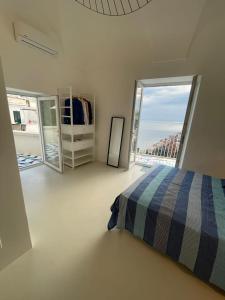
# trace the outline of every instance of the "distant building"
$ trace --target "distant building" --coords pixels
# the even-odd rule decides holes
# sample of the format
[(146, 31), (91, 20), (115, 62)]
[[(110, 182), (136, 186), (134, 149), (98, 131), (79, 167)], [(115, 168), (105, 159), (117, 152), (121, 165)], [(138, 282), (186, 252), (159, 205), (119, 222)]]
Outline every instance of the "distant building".
[(165, 157), (176, 158), (177, 156), (180, 144), (181, 137), (181, 133), (177, 133), (173, 135), (170, 135), (169, 137), (162, 139), (158, 142), (154, 144), (148, 149), (144, 150), (146, 154), (154, 156), (161, 156)]
[(8, 95), (8, 100), (11, 123), (14, 130), (30, 132), (37, 133), (39, 132), (38, 121), (38, 115), (37, 104), (35, 100), (33, 98), (29, 97), (13, 95)]

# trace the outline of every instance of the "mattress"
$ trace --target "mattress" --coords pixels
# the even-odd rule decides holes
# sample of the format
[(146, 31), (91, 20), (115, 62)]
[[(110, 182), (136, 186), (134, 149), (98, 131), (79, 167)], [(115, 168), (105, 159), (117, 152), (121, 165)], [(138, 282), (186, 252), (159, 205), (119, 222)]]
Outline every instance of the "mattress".
[(157, 165), (117, 197), (111, 208), (112, 214), (108, 224), (109, 231), (115, 227), (119, 229), (126, 229), (135, 236), (141, 239), (162, 253), (166, 254), (174, 260), (184, 265), (189, 269), (197, 276), (206, 282), (212, 283), (225, 291), (225, 180), (216, 178), (210, 176), (161, 165)]

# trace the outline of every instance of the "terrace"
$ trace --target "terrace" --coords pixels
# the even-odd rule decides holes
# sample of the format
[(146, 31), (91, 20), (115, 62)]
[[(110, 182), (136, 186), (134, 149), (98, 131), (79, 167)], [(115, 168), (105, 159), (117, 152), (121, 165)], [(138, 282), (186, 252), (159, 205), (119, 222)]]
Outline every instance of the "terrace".
[(181, 137), (181, 133), (177, 133), (166, 138), (162, 139), (158, 142), (154, 144), (148, 149), (140, 150), (139, 148), (136, 155), (136, 164), (147, 166), (151, 166), (157, 164), (161, 164), (170, 166), (174, 167), (176, 164), (176, 159), (178, 154), (180, 143)]

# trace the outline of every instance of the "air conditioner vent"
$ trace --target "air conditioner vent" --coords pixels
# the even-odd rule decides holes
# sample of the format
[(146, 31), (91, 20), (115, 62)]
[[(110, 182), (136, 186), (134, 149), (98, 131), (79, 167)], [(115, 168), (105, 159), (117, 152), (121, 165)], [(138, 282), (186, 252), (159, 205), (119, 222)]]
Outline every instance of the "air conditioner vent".
[(17, 42), (20, 42), (25, 44), (28, 46), (33, 47), (51, 55), (55, 55), (59, 53), (56, 46), (54, 42), (45, 34), (35, 29), (28, 25), (21, 22), (16, 22), (12, 25), (14, 26), (15, 38)]

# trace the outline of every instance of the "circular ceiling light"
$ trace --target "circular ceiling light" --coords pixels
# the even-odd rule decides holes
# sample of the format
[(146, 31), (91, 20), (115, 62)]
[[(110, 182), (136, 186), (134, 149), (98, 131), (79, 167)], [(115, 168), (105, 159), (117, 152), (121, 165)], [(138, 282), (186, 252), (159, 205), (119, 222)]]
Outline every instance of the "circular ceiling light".
[(153, 0), (74, 0), (74, 1), (91, 10), (95, 12), (103, 15), (112, 16), (120, 16), (127, 15), (136, 11), (142, 8), (152, 1)]

